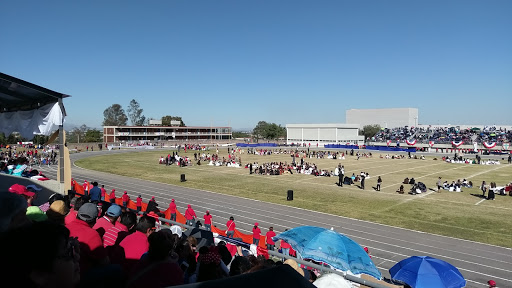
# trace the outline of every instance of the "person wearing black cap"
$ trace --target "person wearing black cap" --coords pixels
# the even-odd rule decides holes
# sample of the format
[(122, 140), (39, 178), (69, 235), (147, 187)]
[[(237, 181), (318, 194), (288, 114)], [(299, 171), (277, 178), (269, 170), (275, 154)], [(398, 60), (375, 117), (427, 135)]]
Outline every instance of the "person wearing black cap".
[(149, 201), (147, 206), (146, 213), (152, 212), (159, 213), (160, 213), (159, 209), (157, 207), (158, 205), (156, 201), (155, 202), (155, 197), (153, 196), (150, 201)]

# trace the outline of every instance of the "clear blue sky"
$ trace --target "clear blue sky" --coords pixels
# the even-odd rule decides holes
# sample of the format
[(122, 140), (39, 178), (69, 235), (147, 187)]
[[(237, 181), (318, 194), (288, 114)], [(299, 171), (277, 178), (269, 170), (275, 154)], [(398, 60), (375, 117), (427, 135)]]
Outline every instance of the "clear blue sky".
[(157, 1), (110, 1), (3, 1), (0, 7), (0, 25), (2, 32), (0, 43), (0, 71), (53, 90), (71, 95), (65, 102), (68, 123), (100, 128), (103, 117), (103, 111), (112, 104), (119, 103), (126, 109), (131, 99), (136, 99), (144, 110), (144, 116), (158, 119), (165, 115), (181, 116), (188, 126), (231, 126), (235, 129), (253, 128), (260, 120), (284, 125), (288, 123), (344, 123), (346, 109), (419, 107), (419, 124), (512, 124), (512, 0), (368, 1), (302, 1), (298, 0), (218, 1), (163, 0)]

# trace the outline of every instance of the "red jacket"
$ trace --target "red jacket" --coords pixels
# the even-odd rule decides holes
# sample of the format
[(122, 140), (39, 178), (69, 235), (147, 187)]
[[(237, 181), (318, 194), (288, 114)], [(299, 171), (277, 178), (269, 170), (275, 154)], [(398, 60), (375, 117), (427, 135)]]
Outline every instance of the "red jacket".
[(122, 197), (122, 201), (124, 202), (128, 202), (130, 198), (129, 198), (128, 194), (123, 194)]
[(138, 197), (137, 197), (136, 201), (136, 205), (137, 207), (141, 207), (142, 205), (142, 198)]
[(197, 217), (194, 210), (191, 208), (187, 208), (185, 215), (186, 220), (191, 220), (196, 217)]
[(169, 207), (170, 213), (175, 214), (176, 212), (176, 204), (173, 202), (172, 201), (169, 205)]
[(111, 192), (109, 197), (111, 198), (109, 199), (115, 199), (116, 197), (115, 196), (115, 192)]

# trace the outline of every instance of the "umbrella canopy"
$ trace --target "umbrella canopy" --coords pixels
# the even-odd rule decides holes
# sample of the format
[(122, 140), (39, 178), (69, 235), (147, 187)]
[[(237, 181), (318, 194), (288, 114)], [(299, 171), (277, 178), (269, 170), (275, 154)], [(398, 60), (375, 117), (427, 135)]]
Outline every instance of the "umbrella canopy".
[(403, 260), (394, 265), (389, 271), (392, 279), (404, 282), (413, 288), (431, 287), (452, 288), (456, 288), (465, 287), (466, 281), (457, 268), (445, 261), (427, 256), (413, 256)]
[(303, 259), (311, 259), (318, 262), (326, 263), (337, 269), (355, 274), (367, 274), (378, 279), (382, 278), (381, 273), (374, 264), (365, 250), (356, 242), (344, 235), (338, 232), (324, 228), (312, 226), (301, 226), (282, 233), (273, 238), (276, 241), (282, 239), (291, 245), (293, 249), (297, 251)]
[(481, 129), (477, 127), (474, 127), (470, 129), (473, 131), (477, 131), (481, 130)]
[(351, 283), (341, 276), (337, 274), (331, 273), (326, 273), (328, 274), (324, 274), (312, 283), (318, 288), (328, 288), (332, 287), (341, 288), (350, 288), (354, 287), (350, 284)]
[(207, 247), (213, 244), (214, 244), (213, 235), (213, 233), (209, 231), (204, 230), (197, 228), (192, 228), (194, 229), (189, 229), (182, 233), (185, 234), (188, 238), (188, 236), (192, 236), (196, 238), (198, 243), (197, 244), (197, 249), (201, 248), (203, 246), (207, 246)]

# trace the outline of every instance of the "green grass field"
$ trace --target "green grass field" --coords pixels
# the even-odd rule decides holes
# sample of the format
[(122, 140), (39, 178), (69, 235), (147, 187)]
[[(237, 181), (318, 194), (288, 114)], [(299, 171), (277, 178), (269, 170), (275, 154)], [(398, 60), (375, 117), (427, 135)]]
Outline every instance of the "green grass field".
[[(431, 233), (492, 244), (512, 248), (512, 227), (510, 222), (512, 218), (512, 197), (496, 195), (496, 201), (488, 201), (470, 194), (482, 194), (478, 187), (484, 179), (487, 183), (494, 182), (503, 187), (512, 180), (512, 165), (481, 165), (451, 164), (429, 157), (425, 160), (411, 159), (382, 159), (377, 152), (370, 158), (357, 158), (348, 156), (345, 160), (306, 158), (305, 162), (316, 163), (320, 169), (334, 170), (338, 163), (344, 164), (347, 175), (358, 174), (363, 170), (371, 175), (366, 181), (366, 190), (362, 190), (355, 186), (345, 186), (341, 188), (335, 185), (338, 177), (318, 177), (300, 174), (274, 176), (250, 175), (247, 168), (217, 167), (204, 164), (181, 168), (176, 166), (158, 165), (158, 158), (170, 152), (162, 150), (91, 157), (76, 161), (77, 165), (84, 168), (132, 177), (211, 191), (297, 207)], [(469, 189), (464, 187), (463, 192), (449, 192), (444, 190), (440, 193), (429, 191), (419, 195), (399, 194), (395, 192), (405, 177), (413, 177), (418, 181), (424, 182), (428, 188), (434, 188), (439, 175), (449, 182), (465, 178), (472, 181), (475, 187)], [(255, 162), (262, 163), (278, 161), (291, 162), (290, 154), (275, 154), (268, 156), (237, 154), (244, 163)], [(383, 180), (381, 192), (373, 190), (379, 175)], [(294, 201), (286, 201), (286, 193), (289, 189), (294, 190)], [(187, 182), (181, 183), (179, 177), (182, 172), (186, 174)], [(227, 149), (222, 149), (219, 153), (220, 158), (227, 157)], [(193, 158), (194, 150), (179, 154)], [(407, 193), (410, 185), (405, 185)]]

